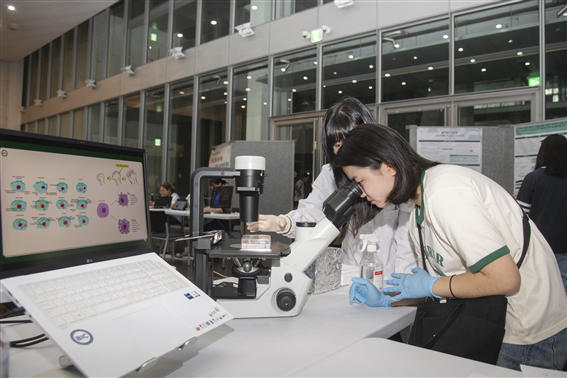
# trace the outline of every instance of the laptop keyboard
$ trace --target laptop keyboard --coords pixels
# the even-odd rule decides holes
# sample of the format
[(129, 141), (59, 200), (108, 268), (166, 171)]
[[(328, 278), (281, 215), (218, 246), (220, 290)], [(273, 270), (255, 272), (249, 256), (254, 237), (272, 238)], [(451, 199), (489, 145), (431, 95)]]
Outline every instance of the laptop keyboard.
[(154, 261), (149, 260), (140, 262), (126, 264), (108, 268), (27, 284), (20, 287), (26, 294), (30, 296), (43, 311), (56, 325), (60, 327), (125, 306), (159, 296), (188, 285), (168, 269)]

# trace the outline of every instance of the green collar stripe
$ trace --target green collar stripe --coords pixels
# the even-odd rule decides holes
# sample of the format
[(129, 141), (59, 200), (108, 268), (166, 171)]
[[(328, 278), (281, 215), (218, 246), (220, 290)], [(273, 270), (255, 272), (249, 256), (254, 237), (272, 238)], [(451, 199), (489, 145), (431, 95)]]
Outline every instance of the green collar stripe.
[(468, 268), (472, 271), (471, 272), (475, 273), (477, 272), (490, 263), (505, 255), (510, 253), (509, 249), (506, 245), (501, 248), (493, 252), (489, 255), (485, 257), (473, 265)]
[(422, 225), (424, 220), (424, 184), (423, 186), (426, 169), (424, 170), (421, 175), (421, 206), (415, 206), (416, 216), (416, 220), (419, 225)]

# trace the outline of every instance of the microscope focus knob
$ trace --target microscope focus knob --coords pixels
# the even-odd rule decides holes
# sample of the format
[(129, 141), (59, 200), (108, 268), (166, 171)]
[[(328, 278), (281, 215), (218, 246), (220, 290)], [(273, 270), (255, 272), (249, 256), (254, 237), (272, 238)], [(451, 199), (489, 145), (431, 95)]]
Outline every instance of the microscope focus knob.
[(295, 307), (296, 301), (296, 297), (293, 291), (289, 289), (282, 289), (277, 293), (276, 300), (277, 305), (279, 309), (286, 312), (291, 310)]

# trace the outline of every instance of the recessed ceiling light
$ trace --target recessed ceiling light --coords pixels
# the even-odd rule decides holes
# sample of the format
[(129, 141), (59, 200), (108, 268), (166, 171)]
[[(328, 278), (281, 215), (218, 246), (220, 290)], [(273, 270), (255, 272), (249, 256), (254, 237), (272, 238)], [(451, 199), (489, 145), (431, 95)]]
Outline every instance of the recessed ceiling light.
[(443, 35), (443, 39), (447, 39), (450, 37), (447, 35)]
[(247, 79), (251, 79), (252, 78), (249, 74), (247, 77)]
[(513, 40), (511, 39), (507, 42), (509, 43), (513, 43)]
[(357, 83), (357, 80), (352, 80), (352, 83)]
[(248, 91), (252, 90), (249, 88), (244, 89), (247, 91)]
[(413, 59), (416, 60), (418, 59), (417, 56), (414, 56)]
[(179, 94), (183, 94), (182, 95), (186, 93), (184, 91), (180, 91)]
[(15, 7), (12, 5), (8, 5), (7, 8), (12, 11), (15, 11)]
[(205, 96), (201, 96), (202, 101), (203, 100), (207, 98)]
[(433, 70), (433, 67), (428, 67), (428, 70)]
[(396, 43), (395, 45), (394, 43), (394, 48), (399, 48), (400, 46), (400, 45)]
[(303, 77), (304, 80), (308, 80), (308, 77), (306, 76)]
[(459, 48), (458, 51), (461, 52), (465, 50), (463, 48)]
[(228, 81), (224, 81), (223, 84), (227, 85), (228, 83)]
[(337, 72), (334, 72), (334, 75), (337, 75)]
[(212, 25), (216, 25), (217, 23), (217, 21), (213, 20), (211, 22)]
[(182, 33), (178, 33), (177, 36), (178, 37), (180, 38), (184, 36), (183, 35)]
[(245, 105), (241, 105), (241, 109), (242, 107), (243, 109), (247, 107)]
[(353, 55), (349, 55), (349, 59), (353, 59), (355, 57)]
[(339, 90), (338, 93), (340, 94), (344, 93), (343, 92)]
[(227, 94), (227, 92), (224, 92), (225, 97)]
[(243, 98), (243, 101), (247, 101), (247, 98)]
[(267, 105), (267, 102), (264, 102), (263, 105)]
[(530, 65), (530, 62), (526, 62), (525, 65), (528, 66)]
[(470, 62), (474, 63), (476, 60), (475, 59), (471, 59)]
[(400, 84), (405, 85), (406, 85), (406, 82), (403, 82)]
[(250, 8), (253, 10), (257, 10), (258, 7), (255, 5), (254, 5)]
[(296, 89), (292, 89), (292, 92), (296, 92)]
[(281, 68), (281, 71), (284, 72), (287, 70), (285, 68)]
[(386, 72), (385, 77), (390, 77), (390, 75), (391, 74), (387, 73)]
[(288, 102), (291, 102), (293, 100), (290, 98), (288, 98)]
[(518, 52), (517, 55), (521, 56), (523, 53), (522, 52)]
[(501, 24), (497, 24), (496, 27), (498, 29), (502, 28), (502, 25)]
[(315, 61), (312, 63), (315, 65), (317, 65), (317, 62)]
[(369, 65), (369, 68), (372, 69), (375, 67), (373, 65)]
[(369, 86), (369, 89), (373, 89), (373, 87), (371, 86)]
[(481, 70), (482, 72), (486, 72), (486, 68), (482, 68)]

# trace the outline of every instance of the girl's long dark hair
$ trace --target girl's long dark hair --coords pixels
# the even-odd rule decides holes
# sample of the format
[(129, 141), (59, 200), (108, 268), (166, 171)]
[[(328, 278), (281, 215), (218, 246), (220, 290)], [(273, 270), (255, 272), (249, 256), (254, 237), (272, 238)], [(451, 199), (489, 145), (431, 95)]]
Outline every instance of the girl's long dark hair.
[(400, 204), (414, 198), (420, 182), (421, 175), (424, 170), (439, 164), (424, 158), (416, 153), (407, 141), (395, 130), (387, 126), (379, 124), (363, 124), (352, 130), (348, 135), (333, 162), (333, 168), (341, 168), (347, 166), (353, 166), (375, 170), (379, 170), (383, 162), (395, 168), (396, 172), (394, 187), (387, 198), (388, 203)]
[[(331, 106), (327, 111), (323, 120), (322, 131), (322, 148), (325, 153), (328, 162), (331, 163), (336, 156), (332, 147), (338, 142), (342, 142), (353, 127), (365, 123), (371, 123), (375, 122), (371, 112), (362, 102), (353, 97), (345, 96), (339, 101)], [(341, 229), (339, 235), (332, 244), (335, 245), (340, 245), (349, 230), (356, 236), (360, 227), (369, 222), (377, 215), (380, 210), (361, 198), (355, 201), (354, 206), (356, 210), (347, 223)], [(337, 188), (340, 188), (348, 181), (339, 167), (333, 170)]]
[(165, 182), (160, 185), (160, 186), (165, 188), (167, 190), (172, 192), (170, 193), (176, 193), (176, 190), (169, 184), (171, 183)]
[(546, 137), (542, 142), (537, 156), (535, 170), (545, 166), (545, 173), (549, 175), (556, 175), (558, 176), (567, 177), (567, 139), (564, 135), (555, 134)]

